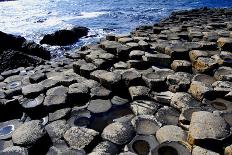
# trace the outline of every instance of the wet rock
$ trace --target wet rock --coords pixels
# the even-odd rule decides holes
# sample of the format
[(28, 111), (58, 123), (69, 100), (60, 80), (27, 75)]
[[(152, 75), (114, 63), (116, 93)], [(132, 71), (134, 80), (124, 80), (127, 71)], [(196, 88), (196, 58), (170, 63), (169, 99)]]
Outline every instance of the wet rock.
[(218, 47), (222, 49), (220, 50), (231, 51), (232, 49), (232, 39), (230, 38), (219, 38), (217, 41)]
[(192, 82), (188, 91), (194, 98), (200, 101), (204, 98), (206, 98), (210, 96), (213, 92), (213, 89), (211, 85), (201, 82), (197, 81), (192, 81)]
[(158, 142), (157, 141), (153, 135), (136, 135), (130, 143), (126, 146), (126, 150), (127, 150), (134, 153), (141, 155), (145, 155), (150, 153), (154, 148), (158, 146)]
[(46, 94), (48, 96), (46, 96), (43, 104), (46, 106), (51, 108), (54, 107), (64, 106), (66, 104), (67, 98), (68, 88), (63, 86), (58, 86), (53, 88), (52, 88), (48, 90)]
[(61, 109), (56, 111), (52, 113), (49, 113), (49, 122), (51, 122), (61, 119), (65, 118), (70, 112), (72, 110), (69, 108), (63, 108), (65, 109)]
[(174, 60), (171, 65), (171, 67), (174, 71), (179, 72), (191, 72), (191, 68), (192, 66), (190, 62), (185, 60)]
[(198, 146), (194, 146), (192, 151), (192, 155), (199, 155), (201, 154), (204, 155), (202, 154), (207, 155), (218, 155), (220, 154), (206, 149)]
[(176, 108), (181, 111), (184, 108), (195, 107), (199, 107), (201, 105), (200, 102), (199, 102), (193, 98), (190, 94), (183, 92), (177, 92), (179, 93), (175, 93), (171, 99), (170, 105), (175, 108)]
[(98, 98), (103, 99), (108, 99), (110, 96), (112, 92), (109, 90), (103, 87), (96, 87), (91, 89), (91, 93), (90, 94), (92, 99), (100, 99)]
[(85, 109), (87, 107), (83, 106), (85, 107), (80, 107), (76, 106), (72, 108), (71, 116), (70, 117), (67, 122), (71, 127), (76, 126), (82, 127), (86, 127), (90, 125), (91, 117), (91, 112)]
[(70, 30), (59, 30), (54, 33), (50, 34), (46, 34), (40, 42), (40, 44), (44, 44), (55, 45), (64, 46), (69, 45), (74, 43), (79, 39), (82, 37), (87, 35), (88, 33), (88, 28), (84, 27), (75, 27)]
[(22, 94), (27, 97), (30, 97), (37, 96), (45, 90), (43, 89), (45, 89), (43, 85), (39, 84), (30, 84), (28, 85), (27, 85), (23, 87), (22, 88)]
[(156, 118), (152, 115), (139, 115), (134, 118), (133, 118), (131, 122), (135, 129), (137, 133), (137, 134), (148, 135), (154, 135), (156, 132), (161, 126), (161, 125)]
[(228, 81), (232, 82), (232, 68), (230, 67), (221, 67), (217, 70), (216, 71), (214, 75), (215, 79), (224, 81)]
[(211, 142), (214, 141), (225, 139), (230, 133), (230, 128), (229, 126), (223, 118), (212, 113), (204, 111), (197, 111), (199, 112), (194, 112), (192, 115), (191, 121), (189, 129), (188, 138), (188, 142), (191, 144), (203, 144), (200, 142), (204, 142), (211, 143), (206, 139), (210, 139), (212, 140)]
[(160, 105), (157, 103), (152, 101), (146, 100), (135, 100), (137, 101), (133, 101), (130, 106), (132, 110), (135, 115), (151, 115), (155, 113), (158, 109)]
[(12, 134), (14, 131), (16, 129), (23, 123), (18, 120), (9, 120), (11, 121), (2, 122), (0, 125), (0, 139), (3, 140), (10, 139), (12, 135)]
[(175, 109), (167, 106), (163, 106), (165, 107), (160, 108), (156, 114), (155, 115), (155, 116), (160, 123), (162, 123), (162, 125), (176, 125), (178, 124), (178, 120), (180, 113)]
[(218, 65), (214, 59), (210, 58), (203, 57), (199, 57), (193, 64), (193, 68), (195, 72), (200, 73), (212, 73), (214, 69), (216, 69)]
[(122, 123), (116, 122), (111, 124), (110, 124), (104, 128), (104, 129), (102, 133), (102, 138), (106, 140), (110, 141), (116, 144), (121, 145), (128, 143), (133, 137), (134, 133), (133, 127), (130, 124), (126, 123)]
[(166, 82), (168, 86), (170, 91), (175, 92), (183, 91), (187, 91), (190, 85), (192, 76), (191, 74), (183, 72), (178, 72), (173, 75), (169, 75), (167, 76), (167, 80)]
[(11, 147), (5, 148), (4, 150), (0, 151), (0, 154), (3, 155), (8, 155), (12, 154), (13, 155), (13, 154), (22, 155), (28, 155), (28, 150), (25, 148), (18, 146), (13, 146)]
[(66, 122), (65, 120), (57, 120), (59, 121), (55, 121), (51, 123), (50, 123), (47, 125), (45, 127), (46, 130), (53, 143), (59, 143), (59, 142), (63, 137), (63, 135), (70, 127)]
[(131, 95), (132, 100), (136, 100), (140, 99), (149, 98), (149, 95), (150, 89), (144, 86), (131, 86), (129, 89), (130, 97)]
[(93, 113), (103, 113), (108, 111), (112, 106), (111, 102), (108, 100), (104, 100), (98, 99), (96, 100), (91, 100), (89, 104), (87, 109)]
[(20, 126), (13, 132), (12, 137), (13, 142), (15, 145), (26, 146), (30, 146), (34, 144), (40, 140), (45, 134), (46, 133), (42, 126), (41, 122), (38, 120), (34, 120), (27, 122)]
[(165, 142), (163, 143), (159, 145), (154, 149), (154, 151), (153, 149), (151, 154), (154, 155), (160, 154), (161, 155), (169, 154), (178, 155), (178, 154), (183, 155), (191, 155), (190, 147), (189, 146), (185, 146), (188, 144), (184, 144), (180, 142)]
[(73, 127), (71, 128), (65, 132), (64, 137), (65, 141), (69, 144), (70, 147), (74, 149), (82, 149), (89, 145), (91, 141), (95, 140), (94, 139), (99, 133), (91, 129), (80, 127)]
[(161, 127), (156, 133), (156, 137), (159, 143), (162, 143), (168, 141), (186, 141), (187, 139), (187, 132), (184, 131), (184, 130), (177, 126), (173, 125), (168, 125)]
[(116, 145), (113, 143), (108, 141), (104, 141), (100, 143), (93, 149), (92, 153), (93, 155), (96, 154), (107, 154), (116, 155), (118, 152), (119, 151), (117, 145)]

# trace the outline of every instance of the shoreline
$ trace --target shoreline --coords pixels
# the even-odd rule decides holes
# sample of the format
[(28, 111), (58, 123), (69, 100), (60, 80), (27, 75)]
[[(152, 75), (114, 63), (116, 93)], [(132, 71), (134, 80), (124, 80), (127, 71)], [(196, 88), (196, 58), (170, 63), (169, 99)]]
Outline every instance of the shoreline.
[[(23, 155), (33, 154), (49, 155), (65, 153), (70, 154), (90, 155), (101, 154), (116, 154), (125, 155), (142, 154), (163, 155), (168, 152), (174, 154), (199, 155), (203, 153), (215, 155), (226, 154), (232, 154), (231, 130), (232, 124), (232, 28), (232, 8), (220, 8), (214, 9), (203, 8), (174, 12), (168, 17), (153, 25), (139, 26), (128, 35), (120, 36), (108, 35), (96, 44), (87, 45), (75, 50), (71, 53), (65, 53), (63, 58), (52, 59), (39, 66), (20, 67), (0, 73), (0, 153), (19, 153)], [(13, 57), (17, 60), (22, 52)], [(33, 45), (33, 49), (37, 49), (41, 46)]]

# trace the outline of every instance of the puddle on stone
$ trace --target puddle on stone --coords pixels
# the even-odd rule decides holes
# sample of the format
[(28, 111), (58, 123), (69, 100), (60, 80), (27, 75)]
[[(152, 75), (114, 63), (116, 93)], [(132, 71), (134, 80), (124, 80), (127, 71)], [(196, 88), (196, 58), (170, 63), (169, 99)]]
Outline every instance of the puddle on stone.
[(121, 106), (119, 107), (114, 107), (106, 113), (104, 114), (96, 114), (91, 117), (91, 119), (90, 128), (91, 128), (99, 132), (102, 132), (105, 127), (109, 124), (113, 122), (114, 119), (119, 118), (130, 114), (134, 114), (133, 113), (129, 107), (127, 106)]
[(215, 109), (220, 110), (227, 110), (227, 107), (224, 103), (216, 101), (212, 101), (214, 102), (211, 102), (211, 104)]
[(7, 126), (0, 128), (0, 137), (3, 136), (7, 135), (12, 133), (14, 129), (14, 126), (12, 125), (7, 125)]
[(77, 117), (76, 119), (75, 117), (74, 124), (75, 126), (79, 126), (84, 127), (88, 126), (90, 123), (90, 119), (86, 117)]
[(146, 141), (142, 140), (138, 140), (134, 142), (132, 146), (132, 147), (136, 154), (143, 155), (147, 155), (148, 154), (150, 150), (150, 146), (149, 145)]
[(164, 146), (158, 149), (158, 155), (179, 155), (176, 149), (172, 147), (168, 146)]

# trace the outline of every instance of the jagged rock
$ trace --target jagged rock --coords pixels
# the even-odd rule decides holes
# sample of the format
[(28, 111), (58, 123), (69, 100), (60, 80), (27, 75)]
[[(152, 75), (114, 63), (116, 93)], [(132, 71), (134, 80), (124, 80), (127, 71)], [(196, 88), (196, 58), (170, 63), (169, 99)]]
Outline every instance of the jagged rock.
[(143, 155), (148, 154), (156, 147), (158, 146), (158, 142), (157, 141), (153, 135), (136, 135), (133, 139), (124, 149), (124, 150), (129, 151), (134, 153)]
[(232, 49), (232, 39), (230, 38), (219, 38), (217, 41), (218, 46), (222, 49), (220, 50), (231, 51)]
[(95, 140), (94, 139), (99, 133), (91, 129), (86, 128), (82, 127), (71, 127), (70, 129), (65, 132), (64, 137), (65, 141), (67, 141), (67, 142), (71, 148), (76, 149), (82, 149), (89, 145), (91, 141)]
[(170, 91), (174, 92), (183, 91), (187, 91), (190, 85), (192, 76), (191, 74), (183, 72), (178, 72), (172, 75), (168, 75), (167, 77), (167, 81), (166, 82), (168, 86)]
[(174, 94), (173, 95), (171, 99), (170, 105), (173, 107), (179, 109), (177, 110), (182, 110), (183, 108), (198, 107), (201, 105), (200, 102), (196, 101), (190, 94), (183, 92), (179, 92)]
[(46, 133), (43, 127), (42, 126), (41, 122), (38, 120), (34, 120), (27, 122), (18, 127), (13, 133), (12, 136), (13, 143), (16, 145), (25, 146), (30, 146), (34, 144), (42, 138)]
[(207, 57), (208, 55), (209, 54), (205, 51), (201, 50), (193, 50), (189, 52), (189, 55), (191, 62), (195, 62), (199, 57)]
[(191, 72), (191, 69), (192, 65), (189, 61), (183, 60), (174, 60), (171, 65), (171, 67), (174, 71), (179, 72)]
[(191, 144), (198, 144), (204, 141), (207, 143), (211, 143), (206, 139), (210, 139), (215, 141), (225, 139), (230, 133), (230, 128), (229, 126), (223, 118), (212, 113), (205, 111), (197, 111), (199, 112), (194, 112), (192, 115), (191, 121), (189, 129), (188, 138), (188, 142)]
[(102, 133), (102, 138), (104, 139), (112, 142), (119, 145), (122, 145), (127, 143), (133, 138), (134, 132), (132, 125), (125, 123), (116, 122), (111, 124), (110, 124), (104, 128), (103, 132)]
[(217, 68), (218, 65), (214, 59), (205, 57), (200, 57), (193, 63), (193, 67), (194, 71), (196, 71), (198, 73), (212, 73), (213, 70)]
[(192, 82), (188, 91), (193, 97), (200, 101), (204, 98), (206, 98), (210, 96), (213, 92), (213, 89), (211, 85), (201, 82), (197, 81), (192, 81)]
[(148, 98), (149, 98), (149, 95), (150, 89), (144, 86), (133, 86), (129, 87), (129, 92), (132, 99), (133, 100)]
[(173, 125), (167, 125), (165, 126), (164, 126), (157, 130), (156, 135), (156, 137), (159, 143), (162, 143), (168, 141), (186, 141), (187, 139), (187, 132), (184, 131), (184, 130), (177, 126)]
[(221, 67), (217, 70), (216, 71), (214, 75), (214, 76), (217, 80), (228, 81), (232, 82), (232, 68), (230, 67)]
[(93, 113), (103, 113), (108, 111), (112, 106), (111, 102), (108, 100), (104, 100), (98, 99), (96, 100), (91, 100), (89, 104), (87, 109)]
[(108, 141), (104, 141), (100, 143), (93, 149), (93, 150), (91, 154), (107, 154), (116, 155), (119, 151), (117, 145), (116, 145), (113, 143)]
[(55, 121), (51, 123), (50, 123), (47, 125), (45, 127), (46, 130), (53, 143), (59, 143), (59, 142), (63, 137), (63, 135), (70, 127), (66, 122), (65, 120), (57, 120), (59, 121)]
[(45, 89), (43, 85), (39, 84), (29, 84), (29, 85), (22, 87), (22, 94), (27, 97), (36, 96), (43, 92), (44, 90)]
[(155, 134), (157, 130), (161, 127), (161, 125), (156, 118), (152, 115), (139, 115), (134, 118), (133, 118), (131, 122), (135, 129), (137, 133), (138, 134), (147, 135), (151, 135)]
[(192, 155), (218, 155), (220, 154), (206, 149), (198, 146), (194, 146), (192, 151)]
[(40, 42), (40, 44), (44, 44), (55, 45), (64, 46), (69, 45), (74, 43), (79, 39), (82, 37), (87, 35), (88, 33), (88, 28), (84, 27), (75, 27), (70, 30), (59, 30), (54, 33), (50, 34), (46, 34)]

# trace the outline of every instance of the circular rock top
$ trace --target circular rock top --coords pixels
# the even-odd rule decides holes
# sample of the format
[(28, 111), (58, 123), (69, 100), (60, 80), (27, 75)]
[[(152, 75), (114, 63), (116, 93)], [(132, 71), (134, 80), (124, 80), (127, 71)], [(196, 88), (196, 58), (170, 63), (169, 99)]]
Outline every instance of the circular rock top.
[(28, 146), (32, 145), (38, 141), (38, 140), (44, 136), (46, 132), (45, 131), (42, 127), (42, 125), (40, 121), (38, 120), (33, 120), (28, 122), (27, 122), (23, 124), (14, 131), (12, 137), (13, 143), (17, 145), (24, 146)]
[(131, 123), (124, 123), (116, 122), (111, 124), (110, 124), (106, 127), (105, 128), (102, 133), (102, 138), (112, 142), (119, 145), (125, 144), (129, 142), (133, 137), (134, 133), (134, 129), (133, 128), (130, 124)]
[(89, 104), (87, 109), (93, 113), (100, 113), (107, 112), (112, 106), (111, 102), (109, 101), (111, 100), (107, 100), (98, 99), (94, 100), (91, 100)]
[(192, 115), (190, 126), (189, 128), (188, 141), (191, 144), (195, 144), (199, 141), (198, 140), (210, 139), (217, 140), (221, 140), (227, 137), (230, 133), (230, 128), (226, 121), (221, 117), (212, 113), (205, 111), (197, 111), (199, 112), (194, 112)]

